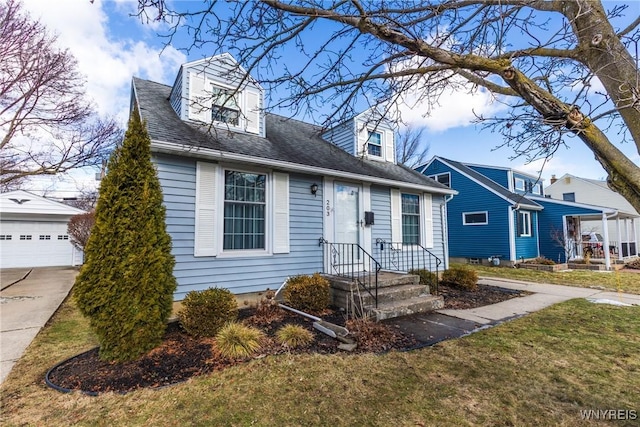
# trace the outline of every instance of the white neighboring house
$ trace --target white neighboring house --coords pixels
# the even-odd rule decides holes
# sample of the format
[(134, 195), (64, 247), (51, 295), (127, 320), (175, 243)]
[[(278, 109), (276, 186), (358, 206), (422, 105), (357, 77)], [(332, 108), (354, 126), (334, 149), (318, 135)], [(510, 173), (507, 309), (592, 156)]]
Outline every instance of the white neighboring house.
[(82, 264), (82, 252), (71, 244), (67, 230), (67, 225), (70, 218), (85, 211), (21, 190), (0, 193), (0, 268), (15, 268), (57, 266), (70, 266)]
[[(609, 188), (606, 181), (583, 178), (569, 174), (565, 174), (557, 180), (554, 175), (551, 179), (551, 185), (545, 188), (545, 194), (555, 199), (601, 206), (615, 209), (621, 213), (615, 221), (608, 221), (608, 236), (620, 236), (622, 253), (618, 254), (619, 258), (638, 255), (639, 250), (638, 243), (640, 239), (640, 215), (624, 197)], [(582, 221), (582, 231), (604, 235), (602, 221)], [(617, 246), (618, 241), (610, 243)], [(583, 235), (583, 239), (591, 238)]]

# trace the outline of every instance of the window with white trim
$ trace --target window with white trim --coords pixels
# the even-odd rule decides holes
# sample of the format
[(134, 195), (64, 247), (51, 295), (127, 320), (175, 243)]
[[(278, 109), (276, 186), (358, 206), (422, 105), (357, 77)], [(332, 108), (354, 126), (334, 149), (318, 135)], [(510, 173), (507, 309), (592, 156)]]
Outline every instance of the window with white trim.
[(531, 192), (534, 194), (540, 195), (542, 194), (541, 190), (541, 186), (540, 183), (537, 183), (533, 185)]
[(420, 203), (418, 195), (401, 193), (401, 200), (402, 226), (402, 243), (407, 244), (420, 244)]
[(463, 225), (488, 225), (488, 214), (487, 210), (482, 212), (469, 212), (463, 213)]
[(231, 89), (226, 89), (215, 86), (212, 86), (212, 117), (213, 121), (224, 123), (234, 126), (238, 126), (240, 117), (240, 108), (238, 100), (238, 93)]
[(442, 184), (450, 188), (451, 188), (450, 178), (450, 174), (451, 173), (447, 172), (445, 173), (430, 175), (429, 177)]
[(225, 170), (224, 215), (223, 250), (238, 250), (265, 249), (266, 211), (266, 175), (227, 170)]
[(368, 131), (367, 148), (367, 153), (372, 156), (381, 157), (382, 155), (382, 136), (380, 132)]
[(530, 212), (526, 211), (518, 211), (518, 236), (523, 237), (531, 237), (531, 216)]
[(515, 179), (514, 177), (514, 186), (515, 190), (520, 191), (525, 191), (525, 180), (521, 178), (516, 177)]

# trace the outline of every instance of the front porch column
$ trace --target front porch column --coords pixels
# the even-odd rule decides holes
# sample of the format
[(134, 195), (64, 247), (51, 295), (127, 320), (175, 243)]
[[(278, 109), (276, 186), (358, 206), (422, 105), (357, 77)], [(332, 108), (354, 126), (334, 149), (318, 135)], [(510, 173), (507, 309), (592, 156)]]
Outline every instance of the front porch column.
[(606, 213), (602, 212), (602, 217), (603, 239), (604, 239), (603, 246), (603, 250), (605, 257), (605, 266), (607, 270), (611, 270), (611, 262), (609, 248), (609, 237), (607, 219)]
[(621, 227), (620, 220), (619, 216), (617, 217), (616, 218), (616, 224), (618, 239), (617, 245), (618, 247), (618, 258), (621, 262), (623, 260), (622, 241)]

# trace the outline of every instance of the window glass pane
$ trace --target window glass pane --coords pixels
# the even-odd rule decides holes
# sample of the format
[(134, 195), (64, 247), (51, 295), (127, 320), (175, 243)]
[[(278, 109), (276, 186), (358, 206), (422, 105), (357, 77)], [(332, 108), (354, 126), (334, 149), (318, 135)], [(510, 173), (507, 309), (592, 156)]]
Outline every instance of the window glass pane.
[(523, 179), (519, 178), (515, 178), (515, 189), (517, 190), (524, 191), (525, 189), (525, 182)]
[(381, 134), (378, 132), (368, 131), (367, 150), (368, 154), (376, 156), (381, 156)]
[(214, 86), (212, 89), (212, 119), (219, 122), (228, 123), (234, 125), (238, 125), (240, 116), (239, 107), (237, 100), (237, 94), (233, 94), (233, 90), (219, 88)]
[(417, 195), (407, 194), (401, 194), (402, 216), (402, 243), (409, 244), (420, 244), (420, 211), (419, 198)]
[(249, 249), (265, 249), (265, 225), (266, 175), (255, 174), (233, 171), (225, 171), (225, 192), (223, 248), (228, 250)]
[(486, 212), (481, 212), (479, 213), (465, 213), (464, 216), (464, 224), (485, 224), (489, 221), (487, 221), (487, 216)]
[(573, 193), (563, 193), (563, 201), (566, 201), (575, 202), (575, 193), (571, 192)]

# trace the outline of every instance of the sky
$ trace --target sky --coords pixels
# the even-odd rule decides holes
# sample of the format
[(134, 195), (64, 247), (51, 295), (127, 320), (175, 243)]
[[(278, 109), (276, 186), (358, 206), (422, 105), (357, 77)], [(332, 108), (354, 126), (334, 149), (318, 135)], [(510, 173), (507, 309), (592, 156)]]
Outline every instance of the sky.
[[(33, 17), (41, 20), (49, 29), (57, 34), (59, 46), (70, 50), (77, 59), (80, 71), (86, 76), (87, 92), (101, 113), (116, 116), (125, 127), (130, 101), (131, 78), (135, 76), (171, 85), (181, 64), (207, 56), (209, 52), (193, 49), (188, 55), (177, 46), (165, 46), (165, 41), (156, 35), (162, 29), (159, 23), (145, 24), (132, 15), (137, 7), (137, 0), (96, 0), (92, 3), (88, 0), (23, 0), (25, 8)], [(514, 152), (509, 148), (494, 149), (502, 143), (502, 136), (472, 123), (476, 114), (488, 114), (501, 109), (500, 104), (492, 103), (490, 94), (482, 92), (473, 97), (465, 93), (453, 92), (440, 98), (440, 104), (428, 118), (416, 113), (411, 116), (413, 124), (426, 127), (425, 138), (429, 146), (428, 159), (435, 155), (463, 162), (508, 167), (538, 175), (542, 162), (527, 164), (521, 157), (511, 161)], [(547, 186), (552, 175), (559, 177), (566, 173), (592, 179), (606, 179), (606, 174), (589, 149), (577, 138), (566, 139), (569, 149), (561, 148), (545, 166), (541, 176)], [(72, 197), (80, 190), (96, 187), (95, 170), (85, 170), (54, 179), (48, 178), (37, 179), (28, 184), (26, 189), (40, 194), (44, 193), (58, 197)], [(632, 143), (617, 145), (635, 164), (640, 164), (640, 157)]]

